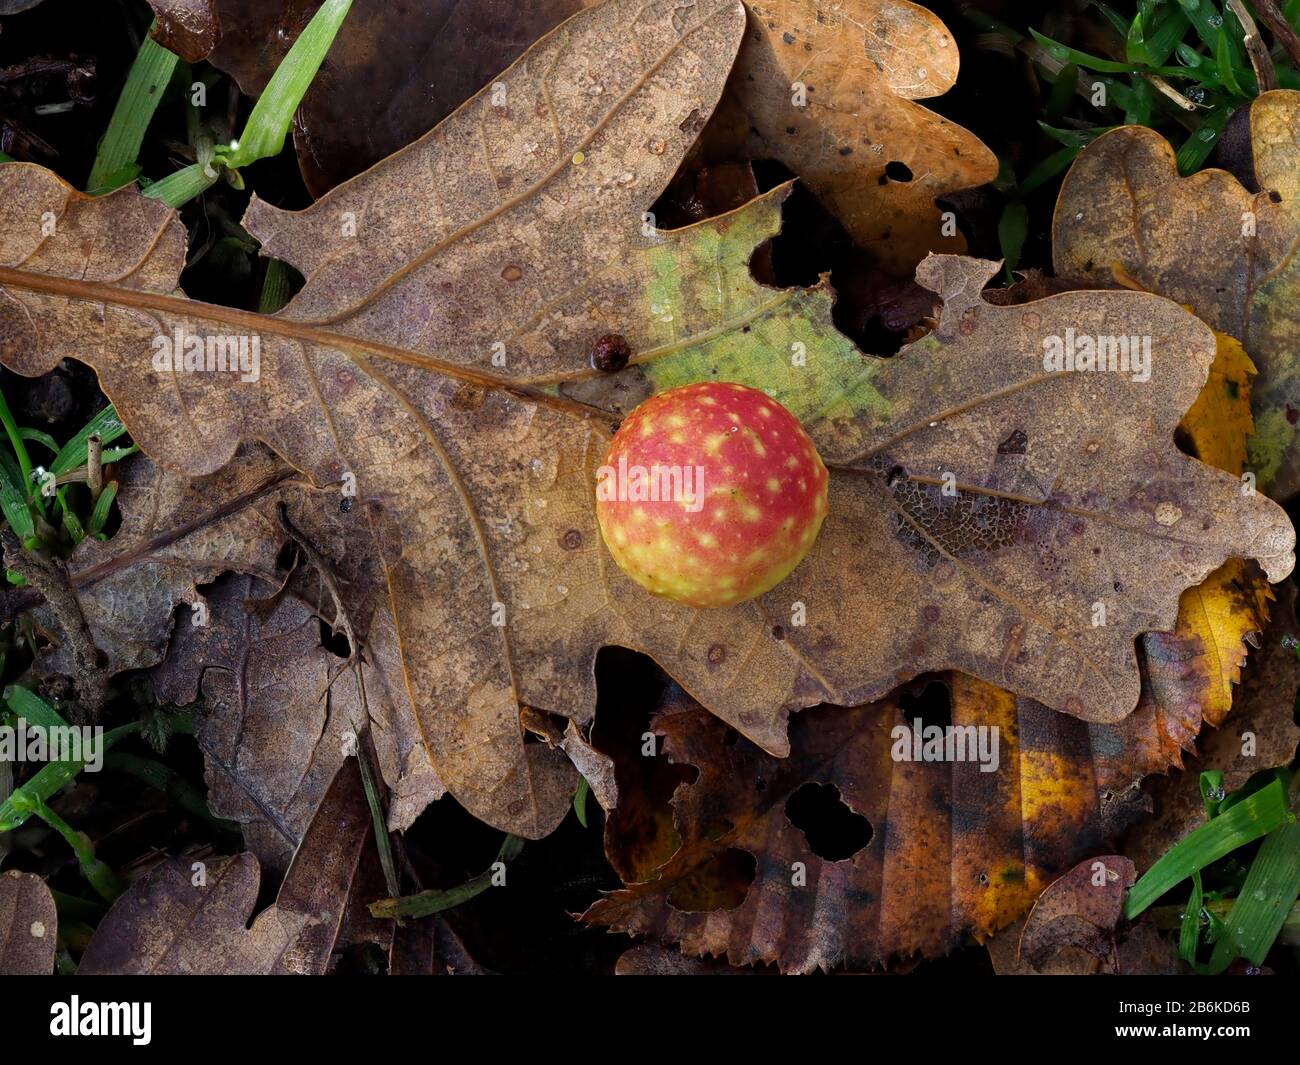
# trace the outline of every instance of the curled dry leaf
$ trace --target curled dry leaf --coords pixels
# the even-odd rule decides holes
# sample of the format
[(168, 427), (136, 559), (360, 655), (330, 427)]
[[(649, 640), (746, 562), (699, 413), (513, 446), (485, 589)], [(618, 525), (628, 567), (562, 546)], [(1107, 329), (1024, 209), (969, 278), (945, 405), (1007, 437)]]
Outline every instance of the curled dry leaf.
[[(913, 752), (915, 722), (943, 723), (945, 710), (933, 701), (936, 686), (851, 709), (824, 707), (803, 711), (791, 721), (792, 751), (776, 760), (732, 732), (678, 690), (668, 698), (650, 726), (663, 740), (661, 757), (641, 757), (639, 740), (618, 743), (621, 805), (606, 821), (606, 854), (627, 885), (596, 902), (583, 917), (590, 923), (681, 945), (684, 954), (725, 956), (734, 965), (773, 961), (784, 971), (876, 966), (913, 955), (938, 957), (972, 935), (982, 939), (1022, 915), (1050, 880), (1118, 835), (1132, 811), (1104, 801), (1093, 736), (1108, 726), (1091, 726), (958, 673), (937, 680), (951, 691), (947, 719), (971, 739), (997, 737), (996, 770), (984, 773), (978, 761), (911, 761), (895, 757)], [(793, 818), (791, 797), (810, 787), (832, 788), (866, 844), (850, 855), (822, 857)]]
[[(145, 458), (134, 458), (119, 467), (117, 502), (123, 519), (120, 528), (108, 542), (89, 537), (80, 543), (69, 561), (69, 581), (109, 673), (150, 667), (161, 660), (172, 628), (173, 612), (178, 604), (188, 603), (197, 615), (205, 609), (199, 586), (232, 569), (275, 581), (276, 557), (284, 538), (267, 506), (294, 477), (293, 471), (262, 448), (245, 448), (221, 471), (191, 481)], [(74, 676), (75, 663), (67, 643), (57, 642), (37, 660), (37, 671)], [(5, 608), (7, 615), (38, 604), (31, 594), (20, 590), (7, 593)], [(43, 608), (36, 615), (54, 635), (58, 630)]]
[(54, 970), (58, 924), (54, 899), (42, 878), (34, 874), (11, 870), (0, 875), (0, 976), (50, 976)]
[(216, 975), (292, 974), (319, 975), (327, 971), (350, 904), (359, 867), (374, 846), (369, 813), (355, 760), (350, 760), (335, 777), (298, 848), (275, 902), (248, 924), (258, 897), (260, 870), (257, 858), (249, 853), (197, 863), (183, 858), (170, 859), (143, 876), (116, 902), (97, 927), (83, 955), (77, 972), (88, 975), (185, 974)]
[[(918, 278), (946, 300), (938, 329), (891, 360), (865, 358), (833, 329), (827, 289), (773, 291), (756, 283), (745, 268), (756, 236), (777, 230), (781, 189), (741, 211), (673, 234), (643, 233), (640, 222), (712, 109), (742, 29), (743, 9), (731, 3), (644, 6), (616, 0), (572, 18), (506, 72), (519, 106), (500, 110), (480, 94), (419, 142), (296, 215), (254, 200), (245, 221), (270, 253), (292, 261), (310, 280), (284, 311), (267, 317), (175, 297), (184, 233), (172, 212), (129, 191), (88, 199), (34, 166), (1, 169), (0, 347), (9, 366), (34, 375), (69, 353), (92, 362), (137, 440), (154, 457), (197, 475), (221, 467), (244, 437), (266, 442), (319, 485), (357, 484), (351, 519), (389, 596), (407, 686), (436, 775), (479, 818), (526, 837), (544, 836), (564, 815), (577, 778), (562, 753), (522, 741), (521, 704), (591, 720), (594, 651), (611, 643), (649, 652), (714, 712), (773, 753), (786, 753), (786, 713), (822, 701), (855, 706), (924, 671), (961, 668), (1089, 721), (1119, 721), (1138, 703), (1135, 636), (1173, 627), (1179, 595), (1230, 557), (1255, 556), (1274, 581), (1291, 570), (1294, 533), (1279, 507), (1175, 449), (1172, 431), (1203, 385), (1213, 354), (1213, 335), (1179, 307), (1145, 293), (1072, 293), (1017, 307), (992, 307), (978, 296), (996, 266), (942, 255), (924, 263)], [(590, 380), (590, 346), (614, 324), (654, 344), (637, 350), (626, 391), (715, 375), (764, 389), (797, 414), (832, 464), (831, 514), (809, 559), (764, 601), (703, 613), (649, 597), (608, 563), (592, 517), (594, 470), (608, 444), (610, 414), (574, 398)], [(1067, 331), (1151, 336), (1152, 377), (1043, 371), (1043, 342)], [(154, 371), (149, 349), (178, 330), (191, 337), (258, 336), (261, 377)], [(603, 93), (592, 94), (560, 56), (605, 55)], [(1095, 603), (1107, 603), (1107, 625), (1092, 625)], [(60, 220), (54, 234), (40, 232), (47, 211)]]
[(1019, 958), (1037, 970), (1062, 947), (1075, 947), (1098, 959), (1113, 973), (1119, 968), (1114, 933), (1122, 917), (1125, 895), (1137, 878), (1133, 863), (1119, 854), (1087, 858), (1045, 889), (1026, 920), (1020, 941)]
[(1261, 94), (1250, 107), (1250, 128), (1257, 192), (1249, 191), (1224, 170), (1204, 170), (1185, 178), (1178, 175), (1174, 150), (1158, 133), (1140, 126), (1124, 126), (1100, 137), (1081, 153), (1063, 184), (1053, 226), (1054, 264), (1059, 275), (1078, 284), (1111, 285), (1121, 280), (1189, 305), (1202, 320), (1239, 340), (1259, 368), (1254, 404), (1257, 432), (1250, 445), (1250, 463), (1262, 487), (1278, 498), (1289, 498), (1300, 485), (1300, 449), (1293, 447), (1300, 415), (1300, 363), (1296, 363), (1300, 267), (1292, 253), (1300, 234), (1300, 148), (1293, 134), (1300, 117), (1300, 91), (1278, 90)]

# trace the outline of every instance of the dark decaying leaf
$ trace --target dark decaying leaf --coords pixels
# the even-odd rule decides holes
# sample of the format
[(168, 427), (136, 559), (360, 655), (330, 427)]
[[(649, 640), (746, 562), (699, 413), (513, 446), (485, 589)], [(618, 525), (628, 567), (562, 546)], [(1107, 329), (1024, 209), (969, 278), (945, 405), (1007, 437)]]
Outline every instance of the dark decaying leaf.
[[(274, 589), (249, 577), (230, 575), (209, 591), (205, 624), (196, 626), (194, 615), (181, 614), (168, 658), (150, 674), (159, 697), (184, 706), (203, 696), (205, 709), (197, 719), (197, 739), (205, 758), (209, 800), (215, 813), (243, 824), (248, 845), (265, 869), (281, 871), (294, 851), (326, 789), (355, 746), (357, 736), (369, 728), (384, 779), (390, 783), (389, 827), (403, 829), (443, 791), (427, 759), (403, 690), (389, 690), (390, 677), (374, 664), (384, 651), (379, 633), (356, 669), (345, 667), (345, 660), (322, 646), (320, 615), (291, 593), (266, 602)], [(358, 673), (365, 686), (364, 701), (358, 683)]]
[(492, 971), (475, 961), (450, 925), (439, 916), (420, 919), (408, 919), (393, 929), (392, 946), (389, 955), (389, 972), (393, 975), (493, 975)]
[[(294, 476), (293, 471), (262, 448), (249, 448), (220, 471), (197, 479), (184, 478), (145, 458), (136, 457), (119, 466), (118, 504), (123, 516), (120, 528), (108, 542), (89, 537), (80, 543), (69, 561), (70, 580), (98, 649), (110, 673), (150, 667), (162, 659), (178, 603), (203, 611), (203, 597), (197, 588), (230, 569), (273, 580), (283, 536), (268, 505)], [(70, 675), (75, 666), (66, 645), (56, 642), (37, 662), (37, 671)], [(9, 592), (7, 608), (11, 612), (30, 604), (30, 596), (20, 590)], [(58, 631), (43, 609), (36, 615), (54, 635)]]
[(160, 45), (176, 53), (188, 62), (194, 63), (206, 58), (220, 42), (222, 34), (222, 23), (214, 0), (148, 0), (158, 23), (150, 34)]
[[(734, 965), (775, 962), (785, 971), (877, 966), (896, 957), (943, 955), (971, 934), (984, 938), (1024, 913), (1047, 882), (1118, 835), (1135, 811), (1103, 795), (1091, 735), (1099, 729), (962, 675), (950, 675), (865, 707), (808, 709), (792, 718), (790, 757), (778, 760), (745, 741), (679, 691), (672, 692), (650, 726), (663, 740), (658, 756), (644, 757), (635, 735), (616, 742), (621, 804), (606, 823), (606, 854), (628, 886), (596, 902), (583, 917), (587, 922), (680, 945), (685, 954), (725, 956)], [(997, 771), (983, 773), (977, 761), (898, 761), (894, 754), (911, 752), (915, 720), (998, 729)], [(809, 822), (794, 811), (808, 791), (828, 790), (832, 810)], [(858, 846), (849, 853), (829, 852), (818, 832), (833, 820)]]
[(370, 818), (355, 760), (344, 766), (331, 785), (302, 840), (274, 903), (249, 923), (259, 893), (260, 871), (257, 858), (250, 853), (196, 863), (184, 858), (173, 858), (145, 874), (117, 901), (98, 926), (83, 955), (77, 972), (84, 974), (198, 974), (202, 975), (321, 974), (328, 972), (365, 854), (374, 852)]
[(1090, 858), (1080, 863), (1045, 889), (1026, 920), (1020, 942), (1019, 957), (1037, 969), (1061, 948), (1067, 946), (1078, 948), (1098, 959), (1113, 972), (1118, 966), (1114, 934), (1123, 914), (1125, 895), (1136, 879), (1133, 863), (1122, 855), (1104, 855)]
[(15, 870), (10, 870), (0, 875), (0, 976), (36, 976), (51, 975), (54, 969), (58, 925), (55, 901), (40, 876)]
[(1023, 919), (992, 937), (986, 945), (993, 966), (998, 975), (1038, 976), (1043, 975), (1186, 975), (1189, 971), (1179, 957), (1176, 943), (1171, 936), (1164, 935), (1148, 920), (1122, 925), (1114, 935), (1115, 950), (1112, 957), (1101, 959), (1076, 946), (1062, 945), (1036, 969), (1020, 956), (1021, 937), (1026, 923)]
[[(304, 181), (316, 197), (414, 141), (446, 117), (559, 23), (592, 3), (585, 0), (426, 0), (397, 4), (384, 0), (356, 0), (295, 119), (294, 140)], [(218, 5), (226, 32), (211, 61), (234, 76), (245, 93), (258, 94), (319, 4), (317, 0), (221, 0)]]

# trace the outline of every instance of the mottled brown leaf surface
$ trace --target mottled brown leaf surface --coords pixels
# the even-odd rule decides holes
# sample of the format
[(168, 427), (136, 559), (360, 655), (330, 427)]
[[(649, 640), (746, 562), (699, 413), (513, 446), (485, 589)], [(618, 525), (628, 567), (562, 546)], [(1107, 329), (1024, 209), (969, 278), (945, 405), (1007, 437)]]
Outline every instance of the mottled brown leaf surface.
[[(956, 80), (959, 59), (956, 42), (936, 14), (904, 0), (750, 0), (747, 38), (719, 112), (701, 141), (702, 159), (777, 159), (798, 175), (880, 267), (905, 278), (928, 251), (961, 252), (965, 246), (960, 234), (942, 232), (936, 197), (992, 181), (997, 172), (997, 159), (973, 134), (913, 102), (944, 94)], [(806, 106), (791, 102), (797, 84), (806, 88)]]
[(263, 911), (248, 925), (258, 897), (260, 870), (256, 857), (249, 853), (204, 862), (203, 883), (198, 883), (193, 861), (183, 858), (171, 859), (147, 873), (119, 899), (98, 926), (83, 955), (78, 970), (79, 974), (321, 975), (328, 970), (363, 856), (373, 845), (369, 814), (355, 761), (349, 761), (331, 785), (297, 851), (274, 904)]
[(1118, 966), (1114, 934), (1122, 917), (1125, 895), (1137, 878), (1133, 863), (1121, 855), (1101, 855), (1086, 859), (1047, 887), (1036, 902), (1025, 923), (1019, 946), (1019, 958), (1037, 970), (1064, 946), (1079, 949), (1101, 961), (1114, 972)]
[[(972, 935), (983, 938), (1022, 915), (1047, 883), (1121, 831), (1131, 811), (1108, 807), (1093, 758), (1092, 727), (972, 679), (956, 675), (941, 679), (951, 690), (950, 723), (999, 729), (998, 771), (984, 774), (975, 762), (895, 761), (895, 727), (906, 726), (908, 750), (913, 722), (942, 723), (932, 701), (921, 708), (911, 691), (854, 710), (822, 706), (792, 718), (789, 758), (774, 759), (732, 732), (678, 690), (651, 723), (663, 745), (657, 757), (642, 757), (637, 745), (619, 744), (621, 805), (607, 820), (606, 853), (628, 886), (596, 902), (583, 917), (591, 923), (680, 945), (685, 955), (725, 955), (733, 965), (775, 962), (785, 971), (874, 966), (911, 955), (938, 957)], [(843, 803), (871, 824), (868, 844), (846, 859), (825, 860), (790, 818), (788, 800), (807, 785), (832, 785)], [(795, 885), (796, 863), (804, 864), (806, 883)]]
[[(521, 704), (590, 721), (594, 650), (614, 643), (649, 652), (714, 712), (773, 753), (784, 753), (788, 710), (824, 701), (854, 706), (923, 671), (959, 668), (1090, 721), (1119, 721), (1139, 700), (1135, 636), (1173, 627), (1180, 593), (1232, 556), (1255, 556), (1273, 580), (1290, 571), (1294, 532), (1277, 506), (1176, 450), (1172, 431), (1203, 385), (1214, 351), (1212, 334), (1176, 305), (1141, 293), (1072, 293), (1017, 307), (992, 307), (978, 296), (995, 266), (941, 255), (925, 262), (919, 278), (947, 301), (937, 330), (892, 360), (866, 359), (832, 328), (827, 290), (775, 292), (718, 265), (738, 255), (733, 233), (772, 232), (777, 195), (665, 242), (639, 225), (709, 111), (741, 31), (741, 9), (729, 3), (682, 9), (614, 3), (577, 15), (502, 75), (515, 103), (502, 109), (480, 94), (421, 141), (297, 215), (254, 201), (246, 220), (271, 252), (299, 266), (309, 283), (282, 313), (268, 318), (170, 296), (184, 249), (181, 228), (169, 211), (130, 192), (88, 200), (32, 166), (0, 169), (7, 266), (0, 267), (0, 344), (10, 365), (32, 375), (68, 353), (90, 360), (144, 449), (194, 475), (221, 467), (244, 436), (265, 441), (322, 487), (358, 486), (351, 517), (390, 602), (406, 683), (436, 775), (478, 817), (527, 837), (545, 835), (564, 815), (577, 777), (560, 751), (522, 741)], [(635, 367), (658, 386), (717, 372), (764, 387), (798, 411), (835, 472), (829, 518), (809, 560), (766, 599), (727, 611), (697, 612), (643, 594), (608, 563), (591, 514), (592, 472), (609, 440), (602, 413), (545, 390), (586, 363), (593, 324), (641, 316), (658, 283), (674, 293), (656, 319), (670, 340)], [(260, 381), (203, 373), (156, 374), (148, 357), (153, 339), (182, 326), (190, 335), (257, 333), (263, 343)], [(1153, 377), (1043, 372), (1043, 338), (1071, 329), (1152, 337)], [(563, 59), (607, 54), (600, 94)], [(797, 341), (810, 353), (805, 374), (784, 357)], [(61, 220), (53, 236), (39, 230), (47, 209)], [(1091, 624), (1096, 602), (1107, 604), (1106, 625)], [(503, 369), (490, 362), (497, 341), (508, 353)]]
[(1257, 192), (1248, 191), (1231, 174), (1210, 168), (1185, 178), (1178, 176), (1174, 150), (1157, 132), (1138, 126), (1124, 126), (1099, 138), (1080, 154), (1063, 185), (1054, 220), (1053, 251), (1057, 273), (1077, 284), (1113, 285), (1118, 279), (1187, 304), (1207, 323), (1239, 340), (1260, 370), (1255, 389), (1256, 436), (1251, 442), (1251, 467), (1258, 472), (1260, 486), (1281, 499), (1292, 495), (1300, 482), (1300, 452), (1293, 446), (1300, 403), (1300, 369), (1294, 355), (1300, 330), (1297, 320), (1297, 261), (1294, 254), (1300, 235), (1300, 152), (1293, 132), (1300, 118), (1300, 92), (1279, 89), (1259, 96), (1250, 107), (1250, 132)]
[(44, 976), (53, 974), (56, 953), (57, 931), (57, 913), (53, 897), (40, 876), (11, 870), (0, 875), (0, 976)]
[(215, 813), (242, 824), (248, 845), (265, 869), (283, 871), (329, 784), (354, 748), (354, 736), (370, 727), (384, 780), (390, 781), (389, 822), (392, 829), (403, 829), (444, 790), (429, 764), (403, 689), (390, 690), (391, 679), (375, 663), (383, 663), (381, 635), (376, 631), (375, 653), (356, 670), (343, 668), (344, 660), (322, 647), (319, 615), (291, 593), (270, 601), (273, 588), (249, 577), (230, 575), (209, 592), (206, 624), (196, 626), (194, 616), (181, 616), (167, 659), (150, 673), (159, 697), (184, 706), (203, 696), (206, 709), (197, 719), (196, 738), (205, 758), (209, 801)]

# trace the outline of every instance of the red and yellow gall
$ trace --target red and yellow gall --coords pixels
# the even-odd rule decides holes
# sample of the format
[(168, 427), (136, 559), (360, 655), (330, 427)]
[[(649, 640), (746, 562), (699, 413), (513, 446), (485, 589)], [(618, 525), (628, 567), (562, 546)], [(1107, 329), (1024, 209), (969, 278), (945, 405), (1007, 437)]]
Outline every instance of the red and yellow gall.
[(685, 386), (660, 393), (637, 407), (621, 425), (597, 474), (596, 503), (599, 526), (612, 557), (629, 576), (651, 592), (696, 607), (724, 607), (762, 595), (790, 574), (809, 552), (828, 510), (828, 475), (814, 445), (796, 417), (765, 393), (740, 384), (711, 382)]

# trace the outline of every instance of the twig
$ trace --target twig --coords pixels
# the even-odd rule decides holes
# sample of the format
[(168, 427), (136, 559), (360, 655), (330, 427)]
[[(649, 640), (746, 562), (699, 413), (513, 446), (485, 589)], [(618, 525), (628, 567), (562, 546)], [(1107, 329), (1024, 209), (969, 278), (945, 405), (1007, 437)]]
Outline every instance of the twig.
[(1157, 75), (1149, 75), (1147, 79), (1154, 87), (1185, 111), (1196, 111), (1196, 104), (1178, 91), (1168, 82), (1164, 78)]
[(102, 491), (103, 485), (102, 454), (102, 440), (99, 434), (93, 434), (88, 439), (87, 443), (88, 455), (86, 471), (87, 475), (87, 484), (93, 501), (97, 501)]
[(1245, 45), (1255, 72), (1260, 93), (1277, 88), (1277, 77), (1272, 58), (1259, 33), (1258, 28), (1241, 0), (1226, 0), (1243, 28)]
[(1277, 42), (1281, 44), (1296, 65), (1300, 67), (1300, 36), (1278, 7), (1275, 0), (1255, 0), (1256, 10), (1260, 18), (1269, 28)]

